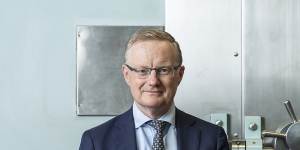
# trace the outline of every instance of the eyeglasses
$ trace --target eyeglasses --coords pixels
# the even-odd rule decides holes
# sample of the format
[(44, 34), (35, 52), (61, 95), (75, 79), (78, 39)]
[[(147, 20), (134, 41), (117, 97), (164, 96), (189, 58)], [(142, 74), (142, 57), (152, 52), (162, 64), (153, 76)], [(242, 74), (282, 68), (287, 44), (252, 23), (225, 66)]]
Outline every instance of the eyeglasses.
[(142, 69), (134, 68), (132, 67), (127, 64), (123, 64), (128, 68), (130, 69), (128, 70), (135, 72), (138, 78), (144, 79), (148, 77), (151, 73), (153, 69), (154, 70), (156, 71), (156, 75), (161, 76), (166, 76), (172, 74), (174, 74), (174, 71), (178, 69), (180, 66), (181, 65), (173, 66), (167, 66), (156, 68), (140, 68)]

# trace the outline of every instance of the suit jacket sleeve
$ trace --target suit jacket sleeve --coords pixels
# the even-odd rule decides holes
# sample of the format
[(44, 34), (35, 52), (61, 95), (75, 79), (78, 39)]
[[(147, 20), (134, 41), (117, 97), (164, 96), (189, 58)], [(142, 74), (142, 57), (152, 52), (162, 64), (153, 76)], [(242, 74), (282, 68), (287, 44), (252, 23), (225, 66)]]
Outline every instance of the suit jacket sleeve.
[(219, 130), (219, 134), (217, 142), (217, 150), (229, 150), (229, 145), (227, 139), (227, 137), (225, 132), (221, 127), (221, 130)]
[(80, 147), (79, 150), (95, 150), (92, 138), (91, 137), (91, 136), (88, 131), (85, 131), (82, 136), (81, 141)]

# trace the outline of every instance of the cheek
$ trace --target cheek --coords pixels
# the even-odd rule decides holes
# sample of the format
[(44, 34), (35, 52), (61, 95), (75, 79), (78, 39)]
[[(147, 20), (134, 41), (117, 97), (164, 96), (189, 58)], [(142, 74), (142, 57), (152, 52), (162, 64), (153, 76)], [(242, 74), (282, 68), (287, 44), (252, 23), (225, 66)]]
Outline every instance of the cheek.
[(141, 94), (141, 91), (143, 84), (144, 83), (138, 80), (132, 80), (132, 82), (130, 84), (131, 89), (133, 93), (137, 95)]
[(171, 82), (173, 81), (166, 83), (165, 86), (166, 90), (169, 95), (174, 95), (175, 91), (176, 92), (178, 84), (175, 82)]

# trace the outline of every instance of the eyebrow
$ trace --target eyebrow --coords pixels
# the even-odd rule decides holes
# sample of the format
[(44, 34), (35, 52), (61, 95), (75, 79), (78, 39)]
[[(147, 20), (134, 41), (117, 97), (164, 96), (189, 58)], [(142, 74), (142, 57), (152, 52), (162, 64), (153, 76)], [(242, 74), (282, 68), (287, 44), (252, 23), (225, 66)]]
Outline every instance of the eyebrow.
[(173, 67), (173, 65), (163, 65), (159, 66), (153, 67), (145, 66), (141, 66), (137, 68), (160, 68), (169, 67)]

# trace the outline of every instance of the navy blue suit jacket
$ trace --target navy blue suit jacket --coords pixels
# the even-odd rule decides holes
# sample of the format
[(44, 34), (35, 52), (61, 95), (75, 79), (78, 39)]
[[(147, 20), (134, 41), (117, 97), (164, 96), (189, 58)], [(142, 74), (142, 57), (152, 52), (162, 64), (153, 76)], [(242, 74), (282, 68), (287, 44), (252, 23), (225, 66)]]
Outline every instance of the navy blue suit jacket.
[[(88, 130), (83, 133), (79, 150), (137, 150), (135, 130), (132, 108), (124, 113), (112, 119), (105, 123), (94, 128)], [(229, 150), (229, 148), (226, 135), (223, 129), (220, 127), (202, 120), (183, 112), (176, 108), (175, 119), (176, 128), (177, 136), (178, 150)]]

